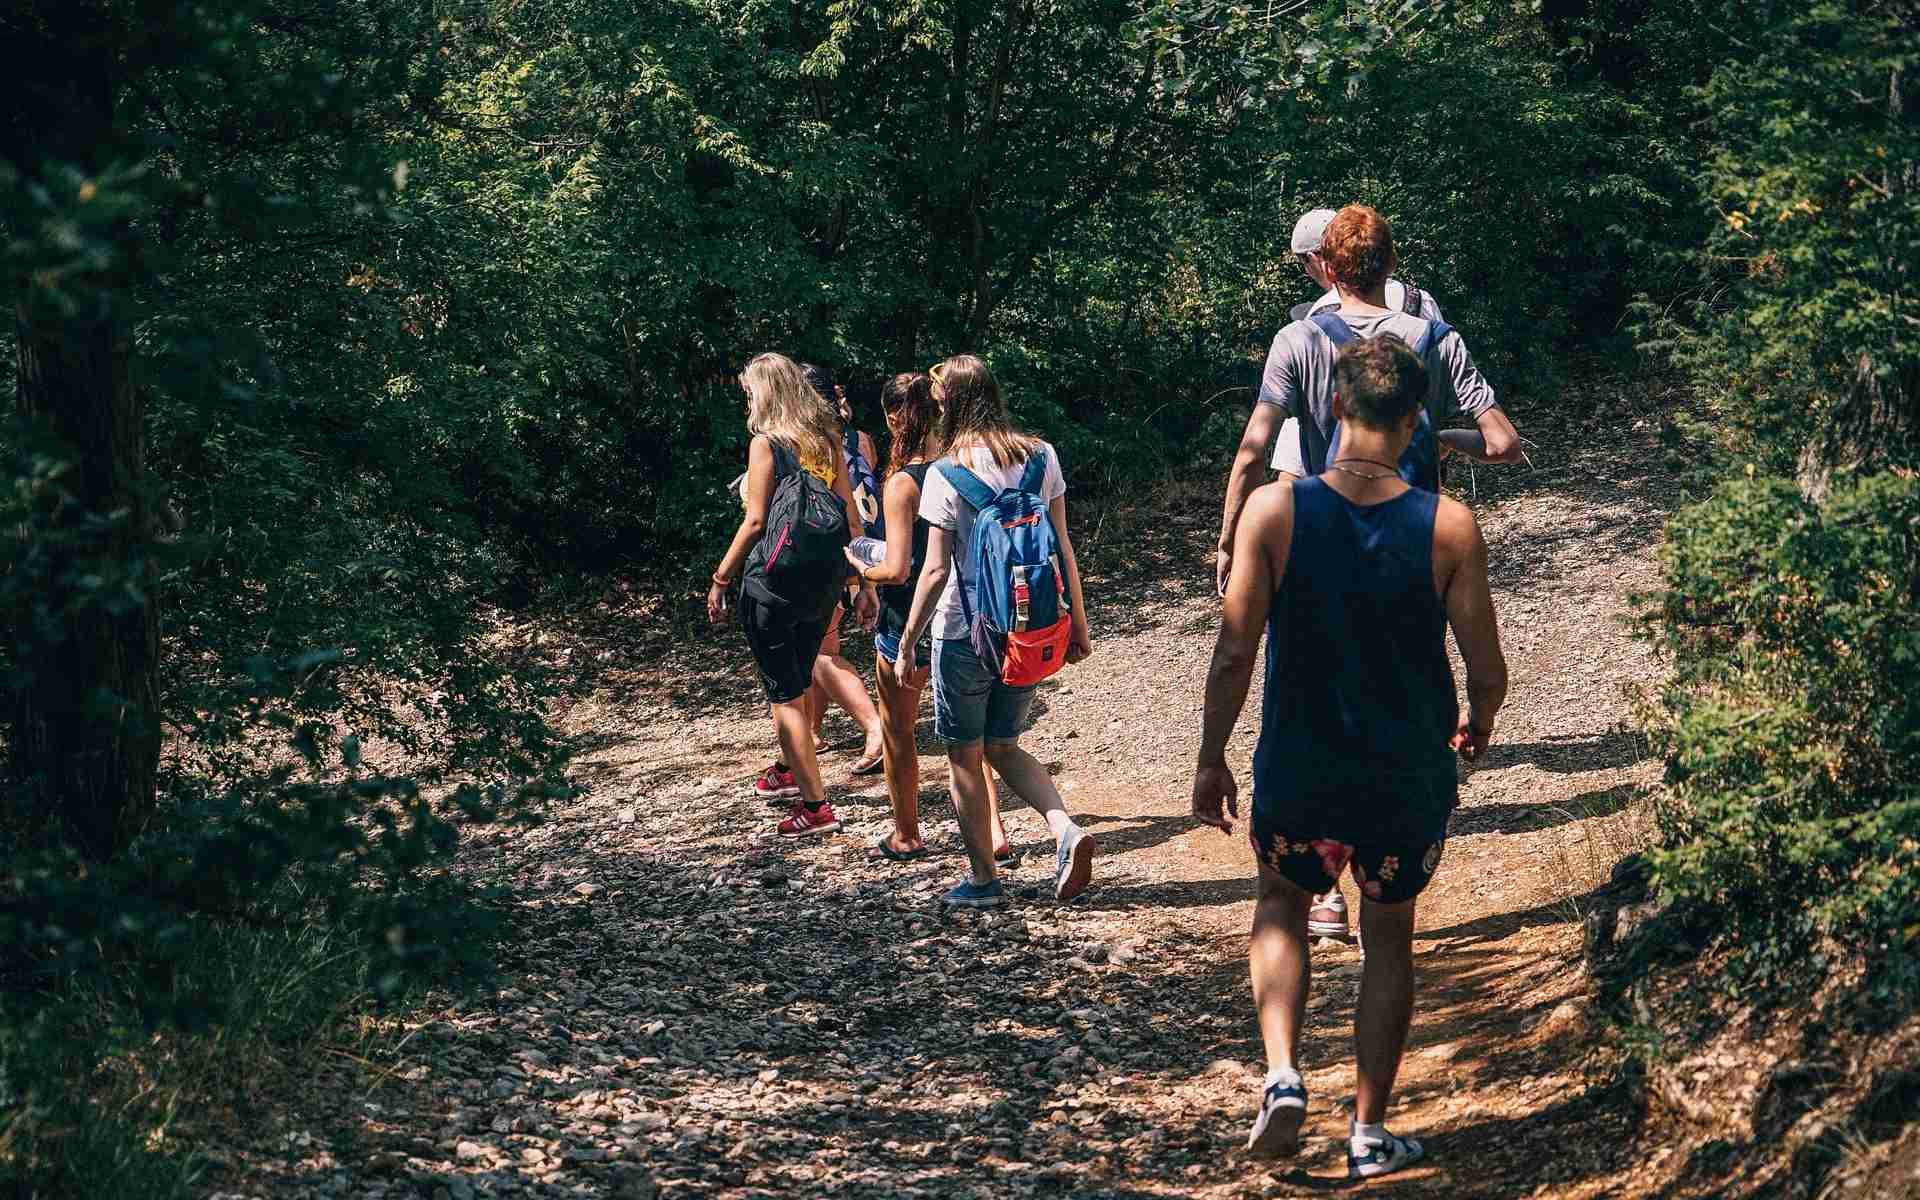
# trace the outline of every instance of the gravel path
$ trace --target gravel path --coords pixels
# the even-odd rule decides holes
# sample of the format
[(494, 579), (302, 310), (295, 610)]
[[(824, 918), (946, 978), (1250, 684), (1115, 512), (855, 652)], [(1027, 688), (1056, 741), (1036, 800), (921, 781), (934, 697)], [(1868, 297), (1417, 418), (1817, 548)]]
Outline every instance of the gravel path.
[[(947, 915), (936, 899), (962, 868), (940, 759), (928, 757), (923, 801), (934, 857), (905, 868), (868, 861), (864, 850), (887, 827), (883, 788), (845, 777), (850, 751), (827, 758), (847, 832), (830, 839), (781, 845), (745, 785), (766, 759), (771, 734), (742, 655), (628, 654), (564, 720), (592, 746), (575, 772), (591, 792), (544, 826), (484, 834), (464, 851), (465, 870), (514, 887), (526, 918), (501, 990), (485, 999), (410, 1018), (386, 1061), (356, 1074), (352, 1091), (313, 1074), (274, 1100), (276, 1141), (232, 1153), (212, 1195), (291, 1197), (711, 1197), (1292, 1196), (1346, 1189), (1339, 1140), (1352, 1090), (1350, 1034), (1359, 960), (1345, 946), (1318, 951), (1306, 1057), (1312, 1100), (1304, 1155), (1277, 1168), (1239, 1155), (1262, 1062), (1244, 970), (1252, 871), (1244, 840), (1197, 827), (1184, 815), (1215, 606), (1204, 583), (1214, 493), (1157, 497), (1154, 510), (1108, 510), (1086, 535), (1099, 574), (1096, 656), (1045, 689), (1033, 749), (1101, 844), (1094, 889), (1071, 907), (1050, 900), (1051, 845), (1031, 812), (1007, 817), (1027, 860), (1011, 875), (1019, 900), (1005, 913)], [(1476, 508), (1488, 533), (1515, 693), (1488, 761), (1472, 772), (1415, 942), (1422, 994), (1393, 1124), (1426, 1140), (1430, 1163), (1394, 1181), (1393, 1194), (1484, 1197), (1618, 1195), (1636, 1118), (1584, 1069), (1578, 949), (1581, 900), (1636, 838), (1630, 796), (1654, 771), (1625, 722), (1622, 684), (1656, 674), (1619, 622), (1627, 592), (1648, 586), (1666, 494), (1650, 429), (1627, 436), (1535, 427), (1537, 471), (1481, 472)], [(1234, 747), (1241, 770), (1252, 750), (1252, 713)]]

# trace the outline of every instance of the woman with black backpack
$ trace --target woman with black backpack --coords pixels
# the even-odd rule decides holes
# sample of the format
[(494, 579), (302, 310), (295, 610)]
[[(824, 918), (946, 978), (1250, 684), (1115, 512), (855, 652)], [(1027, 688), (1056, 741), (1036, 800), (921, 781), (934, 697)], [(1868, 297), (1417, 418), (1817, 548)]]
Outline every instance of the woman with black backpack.
[[(840, 427), (836, 410), (810, 387), (793, 361), (775, 352), (754, 357), (740, 376), (751, 434), (744, 517), (714, 575), (707, 602), (710, 622), (723, 622), (735, 580), (739, 580), (739, 620), (760, 672), (786, 762), (800, 793), (799, 801), (777, 829), (785, 837), (835, 833), (842, 827), (825, 795), (814, 744), (810, 710), (806, 700), (816, 657), (846, 583), (845, 548), (860, 528), (839, 452)], [(872, 586), (863, 582), (855, 608), (865, 621), (878, 607)]]

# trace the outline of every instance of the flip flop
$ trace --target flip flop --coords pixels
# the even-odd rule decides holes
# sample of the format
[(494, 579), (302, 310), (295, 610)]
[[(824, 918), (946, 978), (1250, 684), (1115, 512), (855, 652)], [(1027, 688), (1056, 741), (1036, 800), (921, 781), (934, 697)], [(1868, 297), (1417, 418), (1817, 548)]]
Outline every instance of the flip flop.
[(997, 867), (1009, 868), (1018, 864), (1022, 858), (1022, 852), (1017, 848), (1010, 848), (1004, 855), (995, 855), (994, 862)]
[(871, 759), (862, 759), (855, 762), (851, 768), (851, 776), (869, 776), (880, 772), (884, 765), (884, 756), (876, 756)]
[(926, 857), (930, 851), (924, 846), (913, 850), (901, 851), (890, 846), (884, 837), (872, 847), (869, 853), (869, 858), (882, 859), (894, 862), (908, 862)]

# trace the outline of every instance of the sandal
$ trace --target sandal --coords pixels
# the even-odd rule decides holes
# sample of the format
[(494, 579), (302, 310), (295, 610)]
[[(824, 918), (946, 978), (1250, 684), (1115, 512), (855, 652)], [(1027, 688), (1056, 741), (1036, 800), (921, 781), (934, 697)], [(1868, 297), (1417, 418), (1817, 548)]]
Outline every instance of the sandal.
[(995, 854), (994, 859), (995, 867), (1010, 868), (1018, 864), (1022, 858), (1022, 852), (1018, 849), (1010, 846), (1004, 854)]
[(930, 851), (924, 845), (914, 850), (898, 850), (891, 846), (886, 838), (882, 838), (871, 849), (868, 857), (895, 862), (909, 862), (926, 857)]
[(854, 776), (868, 776), (878, 773), (883, 769), (884, 761), (884, 755), (876, 755), (871, 758), (863, 758), (857, 761), (852, 765), (850, 773)]

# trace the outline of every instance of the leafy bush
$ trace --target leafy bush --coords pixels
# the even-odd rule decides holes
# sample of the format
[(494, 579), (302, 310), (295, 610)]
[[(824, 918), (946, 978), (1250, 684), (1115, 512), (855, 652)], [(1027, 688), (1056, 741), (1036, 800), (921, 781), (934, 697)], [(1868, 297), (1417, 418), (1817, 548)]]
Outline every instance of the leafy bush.
[(1666, 585), (1650, 615), (1656, 640), (1677, 666), (1674, 677), (1657, 695), (1643, 697), (1643, 719), (1668, 761), (1667, 788), (1656, 810), (1662, 844), (1652, 855), (1658, 879), (1678, 901), (1713, 908), (1723, 929), (1759, 942), (1763, 954), (1747, 965), (1763, 972), (1769, 958), (1796, 951), (1773, 936), (1804, 907), (1829, 931), (1866, 935), (1872, 945), (1892, 949), (1920, 942), (1920, 699), (1913, 686), (1920, 673), (1920, 479), (1884, 474), (1845, 482), (1817, 506), (1784, 480), (1757, 478), (1729, 483), (1673, 520), (1663, 558)]

